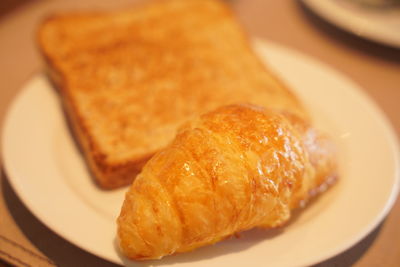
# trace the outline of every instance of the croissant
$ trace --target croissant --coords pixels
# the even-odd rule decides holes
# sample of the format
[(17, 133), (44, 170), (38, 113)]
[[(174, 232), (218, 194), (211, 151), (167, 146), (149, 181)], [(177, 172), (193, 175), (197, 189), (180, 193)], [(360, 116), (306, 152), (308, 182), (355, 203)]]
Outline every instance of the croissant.
[(279, 226), (288, 221), (293, 209), (305, 204), (311, 197), (324, 190), (336, 179), (335, 149), (329, 139), (312, 128), (309, 123), (293, 115), (246, 104), (237, 104), (223, 107), (201, 116), (182, 127), (173, 142), (165, 149), (156, 154), (145, 166), (127, 192), (118, 220), (118, 239), (121, 250), (129, 258), (138, 260), (149, 259), (158, 259), (166, 255), (187, 251), (222, 240), (234, 234), (254, 227), (269, 228)]

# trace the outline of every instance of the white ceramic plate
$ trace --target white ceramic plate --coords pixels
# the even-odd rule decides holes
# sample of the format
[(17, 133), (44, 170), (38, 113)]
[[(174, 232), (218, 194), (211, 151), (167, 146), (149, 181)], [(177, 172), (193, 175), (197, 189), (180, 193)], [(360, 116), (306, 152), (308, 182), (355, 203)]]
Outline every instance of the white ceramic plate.
[(392, 8), (381, 8), (363, 7), (356, 3), (359, 2), (348, 0), (302, 0), (306, 5), (317, 14), (331, 23), (358, 36), (388, 45), (400, 48), (400, 5)]
[[(338, 184), (305, 210), (281, 231), (252, 230), (243, 234), (240, 239), (232, 239), (188, 253), (167, 257), (161, 260), (144, 264), (164, 265), (221, 266), (239, 266), (259, 264), (271, 266), (300, 266), (313, 264), (339, 253), (350, 247), (370, 232), (387, 214), (395, 200), (399, 187), (399, 157), (395, 137), (385, 117), (354, 83), (337, 72), (311, 58), (288, 49), (258, 41), (255, 46), (260, 55), (289, 83), (310, 109), (318, 126), (331, 134), (338, 144), (340, 155), (341, 176)], [(85, 250), (115, 263), (136, 264), (124, 260), (119, 256), (115, 247), (115, 222), (126, 188), (111, 192), (99, 190), (92, 182), (81, 156), (68, 130), (57, 95), (41, 73), (30, 80), (13, 103), (6, 119), (3, 138), (3, 153), (5, 166), (11, 183), (18, 195), (32, 212), (45, 224), (61, 236)]]

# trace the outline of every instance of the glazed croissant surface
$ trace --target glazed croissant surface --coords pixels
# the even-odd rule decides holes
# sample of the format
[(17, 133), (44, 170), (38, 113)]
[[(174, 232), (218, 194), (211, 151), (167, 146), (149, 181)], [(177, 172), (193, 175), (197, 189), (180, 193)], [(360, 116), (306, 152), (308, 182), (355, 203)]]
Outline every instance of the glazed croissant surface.
[(132, 259), (158, 259), (166, 255), (191, 250), (201, 246), (214, 243), (235, 233), (255, 227), (269, 228), (281, 225), (290, 219), (291, 210), (303, 204), (314, 195), (327, 188), (336, 178), (336, 168), (334, 148), (328, 138), (318, 132), (306, 122), (292, 115), (245, 104), (222, 107), (182, 126), (173, 142), (165, 149), (154, 156), (145, 166), (128, 191), (118, 220), (118, 236), (121, 249), (126, 256)]

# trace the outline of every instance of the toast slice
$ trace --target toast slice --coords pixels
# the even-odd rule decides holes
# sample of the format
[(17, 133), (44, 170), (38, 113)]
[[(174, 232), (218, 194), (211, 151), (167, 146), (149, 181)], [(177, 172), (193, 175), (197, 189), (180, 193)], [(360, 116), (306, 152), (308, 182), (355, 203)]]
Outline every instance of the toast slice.
[(102, 188), (110, 189), (129, 184), (147, 160), (156, 152), (167, 145), (174, 137), (177, 129), (182, 123), (197, 115), (224, 105), (241, 102), (287, 110), (303, 118), (308, 116), (297, 99), (263, 64), (252, 50), (248, 38), (228, 7), (218, 0), (159, 0), (124, 10), (87, 13), (74, 12), (54, 15), (45, 20), (39, 27), (38, 36), (39, 48), (48, 65), (51, 78), (59, 89), (68, 116), (86, 159), (95, 179)]

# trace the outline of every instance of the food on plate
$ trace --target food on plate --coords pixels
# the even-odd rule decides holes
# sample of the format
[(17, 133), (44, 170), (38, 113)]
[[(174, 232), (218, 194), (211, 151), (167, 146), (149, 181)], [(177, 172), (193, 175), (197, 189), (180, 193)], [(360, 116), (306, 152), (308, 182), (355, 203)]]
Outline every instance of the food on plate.
[(127, 192), (118, 220), (118, 235), (120, 248), (127, 257), (137, 260), (156, 259), (175, 253), (189, 251), (199, 247), (217, 242), (234, 234), (254, 227), (269, 228), (280, 226), (289, 220), (292, 210), (305, 204), (309, 199), (328, 188), (337, 178), (334, 146), (328, 138), (313, 128), (307, 120), (287, 111), (280, 111), (247, 104), (237, 104), (222, 107), (194, 119), (182, 126), (173, 142), (163, 150), (159, 151), (144, 167)]
[(289, 111), (307, 120), (307, 113), (294, 95), (263, 64), (253, 51), (248, 38), (230, 10), (224, 3), (216, 0), (159, 0), (136, 7), (119, 11), (87, 12), (76, 12), (52, 15), (41, 24), (38, 31), (38, 44), (47, 64), (49, 76), (59, 90), (67, 115), (94, 178), (102, 188), (111, 189), (130, 184), (146, 161), (156, 152), (165, 147), (174, 137), (179, 126), (187, 120), (223, 105), (245, 102), (267, 107)]

